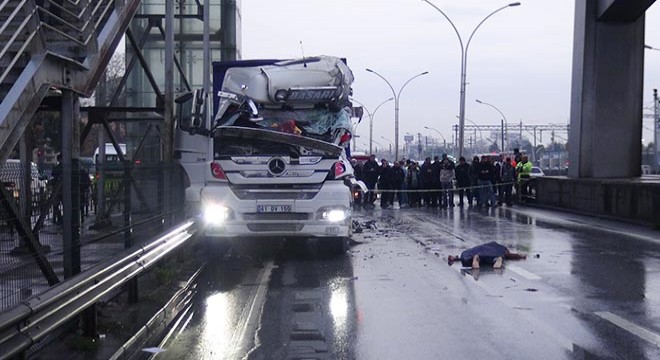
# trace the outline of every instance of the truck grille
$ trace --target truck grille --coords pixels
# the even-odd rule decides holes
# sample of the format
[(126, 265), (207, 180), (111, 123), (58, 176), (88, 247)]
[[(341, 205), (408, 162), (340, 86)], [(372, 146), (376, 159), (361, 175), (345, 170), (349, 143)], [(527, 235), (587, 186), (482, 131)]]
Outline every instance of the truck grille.
[(305, 220), (309, 219), (309, 213), (247, 213), (243, 215), (244, 220), (257, 221), (284, 221)]
[(306, 200), (313, 199), (320, 189), (321, 185), (320, 184), (311, 186), (290, 188), (277, 188), (255, 187), (232, 186), (231, 189), (238, 198), (242, 200)]
[(248, 224), (247, 226), (250, 231), (257, 232), (297, 232), (301, 231), (304, 225), (300, 224)]

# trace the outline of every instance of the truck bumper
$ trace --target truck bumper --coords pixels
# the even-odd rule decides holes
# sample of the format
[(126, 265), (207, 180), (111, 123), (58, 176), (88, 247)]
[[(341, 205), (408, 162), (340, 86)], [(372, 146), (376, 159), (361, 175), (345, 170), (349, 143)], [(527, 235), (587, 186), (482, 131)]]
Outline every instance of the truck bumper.
[[(326, 181), (313, 198), (305, 199), (239, 199), (232, 191), (227, 183), (213, 184), (203, 188), (201, 194), (201, 211), (204, 219), (204, 234), (208, 237), (226, 238), (247, 237), (348, 237), (352, 234), (351, 207), (351, 190), (340, 181)], [(220, 218), (214, 216), (214, 212), (207, 210), (212, 206), (220, 207), (225, 214)], [(327, 214), (331, 211), (345, 215), (334, 219)]]

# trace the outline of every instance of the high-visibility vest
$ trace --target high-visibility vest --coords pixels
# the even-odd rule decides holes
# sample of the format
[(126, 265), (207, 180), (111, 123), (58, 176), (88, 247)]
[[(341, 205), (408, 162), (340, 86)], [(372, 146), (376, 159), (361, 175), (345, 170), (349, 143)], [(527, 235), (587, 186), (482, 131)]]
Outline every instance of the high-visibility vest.
[(523, 162), (517, 164), (517, 170), (519, 178), (519, 179), (524, 178), (529, 178), (531, 174), (532, 168), (532, 163), (528, 161), (528, 162), (523, 163)]

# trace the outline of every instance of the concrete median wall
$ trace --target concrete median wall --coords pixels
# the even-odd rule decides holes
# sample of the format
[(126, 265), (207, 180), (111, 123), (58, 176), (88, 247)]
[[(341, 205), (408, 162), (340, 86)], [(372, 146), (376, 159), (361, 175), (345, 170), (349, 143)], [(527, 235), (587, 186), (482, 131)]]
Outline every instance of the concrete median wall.
[(563, 209), (596, 215), (601, 215), (644, 223), (660, 228), (660, 177), (602, 180), (604, 179), (579, 179), (564, 177), (545, 177), (538, 179), (538, 189), (536, 199), (538, 205)]

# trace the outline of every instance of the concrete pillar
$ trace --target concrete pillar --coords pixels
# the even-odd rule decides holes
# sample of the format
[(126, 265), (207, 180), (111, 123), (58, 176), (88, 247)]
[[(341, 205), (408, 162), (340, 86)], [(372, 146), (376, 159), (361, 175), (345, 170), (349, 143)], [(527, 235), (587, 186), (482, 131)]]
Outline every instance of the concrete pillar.
[[(640, 176), (641, 170), (642, 103), (644, 47), (644, 31), (645, 19), (643, 11), (634, 19), (613, 16), (604, 7), (608, 3), (596, 0), (576, 0), (574, 39), (573, 70), (571, 101), (571, 122), (569, 138), (570, 167), (568, 176), (578, 178), (623, 178)], [(623, 2), (614, 1), (617, 7)]]

